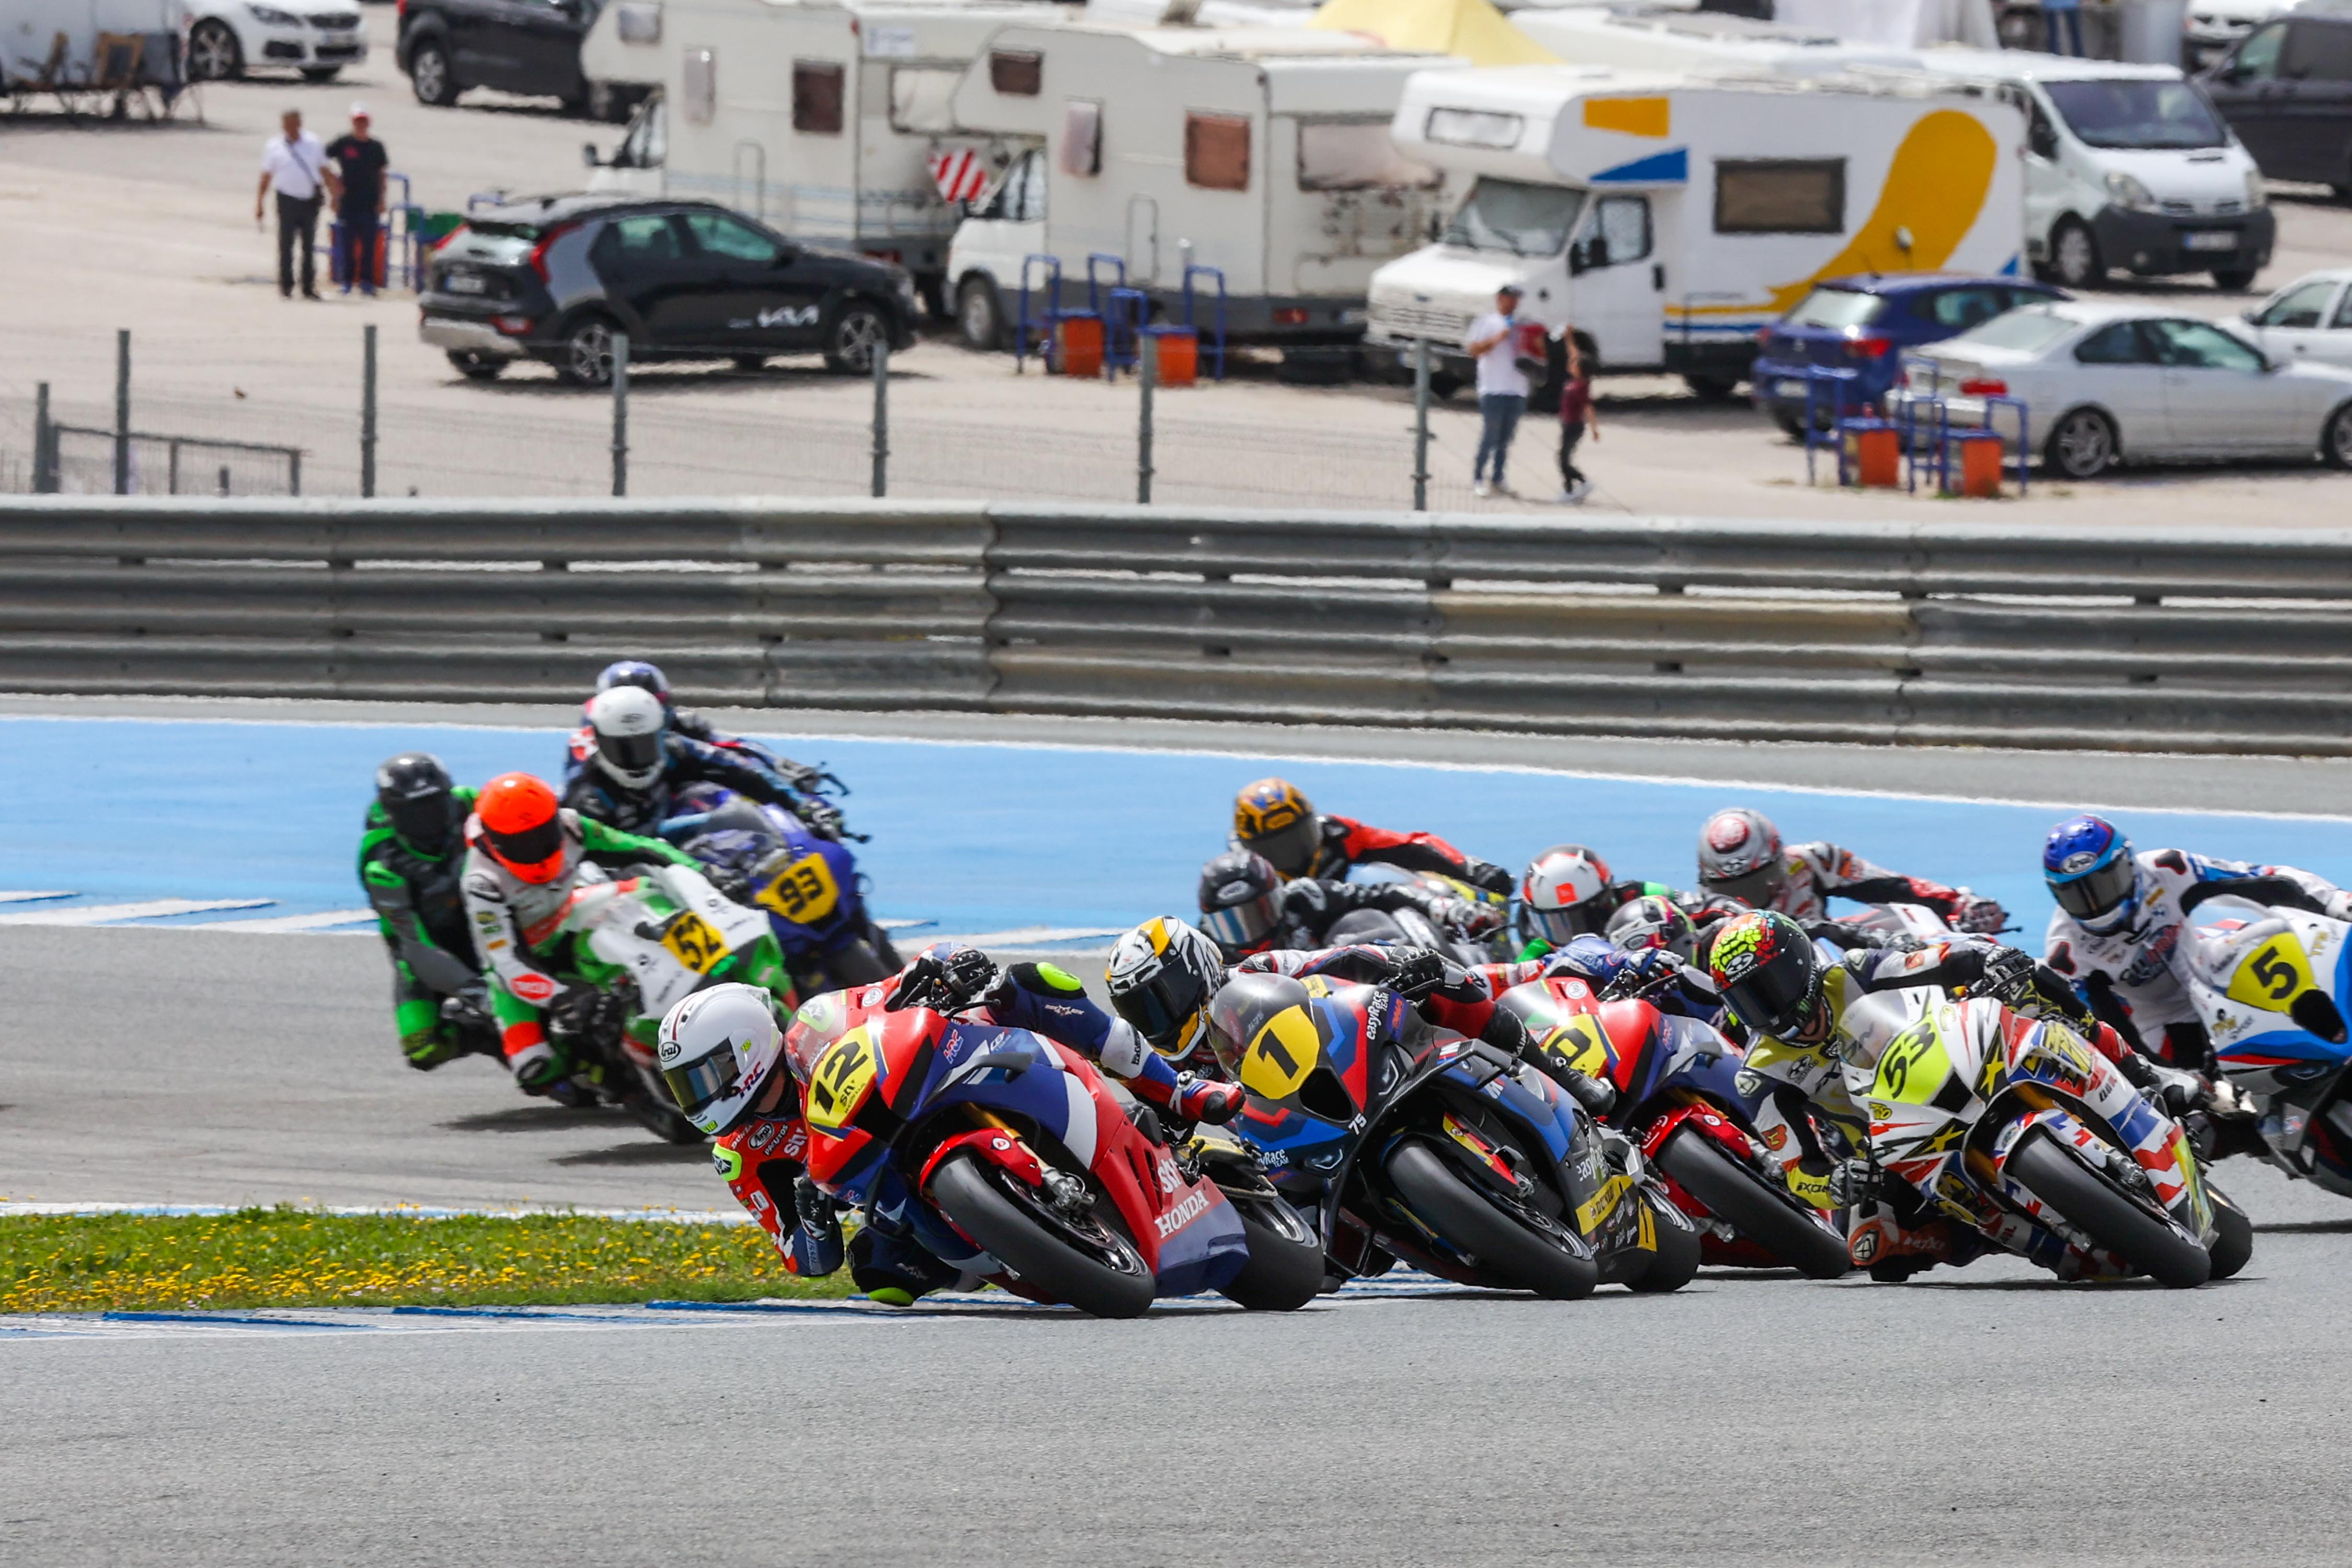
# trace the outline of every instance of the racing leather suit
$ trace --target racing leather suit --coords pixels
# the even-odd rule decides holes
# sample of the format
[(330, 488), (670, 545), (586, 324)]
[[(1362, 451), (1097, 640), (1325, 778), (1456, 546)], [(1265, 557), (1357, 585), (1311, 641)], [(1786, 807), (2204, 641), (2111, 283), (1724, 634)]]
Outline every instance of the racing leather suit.
[[(1591, 900), (1597, 919), (1603, 924), (1624, 906), (1646, 896), (1664, 897), (1674, 903), (1701, 930), (1748, 908), (1735, 900), (1701, 891), (1679, 889), (1654, 881), (1623, 880), (1609, 884)], [(1540, 936), (1529, 936), (1516, 956), (1521, 960), (1540, 959), (1558, 950), (1557, 945)]]
[(2000, 906), (1966, 890), (1892, 872), (1825, 840), (1787, 847), (1783, 853), (1787, 878), (1769, 906), (1806, 926), (1827, 918), (1826, 900), (1833, 896), (1866, 903), (1907, 902), (1933, 909), (1957, 930), (1969, 931)]
[[(412, 1066), (428, 1069), (464, 1053), (465, 1044), (457, 1026), (443, 1018), (442, 1003), (478, 984), (481, 966), (475, 949), (460, 889), (461, 834), (454, 834), (441, 855), (418, 850), (398, 836), (382, 805), (371, 803), (358, 851), (357, 874), (378, 920), (394, 973), (393, 991), (395, 1023), (402, 1052)], [(477, 791), (468, 785), (451, 792), (460, 805), (469, 812)]]
[[(1408, 871), (1427, 872), (1456, 878), (1489, 891), (1508, 894), (1513, 879), (1505, 868), (1464, 854), (1442, 837), (1424, 832), (1402, 833), (1373, 826), (1346, 816), (1317, 816), (1319, 838), (1314, 856), (1302, 878), (1342, 881), (1350, 868), (1360, 863), (1384, 863)], [(1231, 841), (1234, 847), (1248, 848), (1237, 837)]]
[(508, 1065), (523, 1079), (556, 1057), (544, 1030), (548, 1008), (579, 985), (561, 973), (568, 968), (568, 939), (561, 929), (574, 889), (582, 883), (611, 880), (611, 871), (647, 862), (699, 869), (690, 857), (659, 840), (622, 832), (566, 808), (559, 814), (564, 837), (565, 866), (562, 874), (547, 883), (529, 883), (516, 878), (480, 845), (478, 818), (468, 819), (465, 834), (467, 849), (462, 880), (464, 904), (482, 962), (491, 979), (490, 1000)]
[(1421, 912), (1442, 932), (1471, 905), (1429, 888), (1408, 882), (1355, 883), (1318, 877), (1304, 877), (1282, 883), (1276, 891), (1276, 924), (1260, 941), (1259, 951), (1322, 948), (1332, 928), (1347, 915), (1368, 910), (1391, 913), (1409, 909)]
[(794, 788), (784, 777), (748, 752), (730, 750), (673, 732), (664, 735), (664, 762), (661, 773), (645, 788), (630, 788), (593, 763), (582, 766), (565, 784), (562, 802), (584, 817), (629, 833), (650, 834), (676, 812), (675, 795), (688, 784), (713, 783), (762, 805), (780, 805), (793, 812), (816, 833), (831, 837), (839, 828), (840, 815), (829, 803)]
[[(1445, 981), (1418, 1003), (1423, 1016), (1434, 1025), (1516, 1051), (1525, 1043), (1525, 1029), (1514, 1015), (1499, 1012), (1494, 1005), (1505, 991), (1544, 974), (1546, 964), (1536, 960), (1466, 967), (1447, 965)], [(1233, 973), (1266, 973), (1298, 978), (1321, 975), (1346, 984), (1385, 984), (1395, 973), (1401, 949), (1360, 944), (1309, 952), (1280, 951), (1252, 955), (1234, 967)]]
[[(825, 775), (818, 769), (775, 754), (757, 743), (717, 730), (707, 718), (690, 710), (674, 707), (667, 709), (667, 728), (672, 733), (758, 763), (770, 768), (795, 789), (813, 794)], [(562, 781), (567, 787), (594, 754), (597, 741), (593, 727), (583, 722), (568, 738)]]
[(2046, 932), (2044, 963), (2076, 986), (2097, 1016), (2136, 1048), (2177, 1068), (2201, 1072), (2209, 1066), (2210, 1043), (2172, 963), (2184, 919), (2183, 896), (2200, 884), (2268, 906), (2284, 906), (2352, 920), (2352, 895), (2300, 868), (2210, 858), (2177, 849), (2158, 849), (2134, 856), (2137, 903), (2130, 920), (2113, 932), (2095, 932), (2061, 909), (2053, 911)]
[[(1597, 997), (1612, 982), (1630, 972), (1647, 979), (1667, 960), (1654, 956), (1664, 950), (1651, 950), (1634, 954), (1617, 948), (1603, 938), (1586, 933), (1553, 952), (1541, 967), (1545, 977), (1565, 974), (1585, 981)], [(1644, 993), (1643, 998), (1663, 1013), (1697, 1019), (1723, 1031), (1727, 1010), (1720, 996), (1695, 986), (1686, 977), (1675, 984)]]

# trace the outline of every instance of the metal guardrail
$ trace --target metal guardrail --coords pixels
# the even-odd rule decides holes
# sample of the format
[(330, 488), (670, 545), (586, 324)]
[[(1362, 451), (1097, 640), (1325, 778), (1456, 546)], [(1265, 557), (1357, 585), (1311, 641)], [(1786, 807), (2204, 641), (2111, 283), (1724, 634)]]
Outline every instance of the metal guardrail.
[(2348, 754), (2352, 743), (2352, 531), (1575, 520), (893, 502), (204, 501), (43, 496), (0, 501), (0, 688), (30, 692), (170, 692), (481, 700), (571, 700), (610, 658), (652, 657), (695, 701), (1418, 724), (1540, 731)]

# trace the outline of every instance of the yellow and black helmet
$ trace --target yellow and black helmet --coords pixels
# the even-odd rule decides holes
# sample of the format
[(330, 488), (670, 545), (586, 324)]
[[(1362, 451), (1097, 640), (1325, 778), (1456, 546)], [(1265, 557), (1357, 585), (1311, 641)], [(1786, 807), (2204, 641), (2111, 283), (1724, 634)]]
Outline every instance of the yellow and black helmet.
[(1240, 845), (1265, 858), (1286, 879), (1307, 875), (1312, 868), (1320, 836), (1320, 824), (1312, 805), (1301, 791), (1284, 779), (1269, 777), (1246, 785), (1235, 797), (1234, 837)]

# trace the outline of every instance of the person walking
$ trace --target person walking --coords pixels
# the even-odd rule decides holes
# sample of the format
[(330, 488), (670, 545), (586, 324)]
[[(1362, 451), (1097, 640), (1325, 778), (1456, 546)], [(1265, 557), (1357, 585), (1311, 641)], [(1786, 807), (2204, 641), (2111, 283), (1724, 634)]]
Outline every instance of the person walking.
[(388, 153), (383, 144), (371, 136), (371, 116), (363, 102), (352, 105), (349, 132), (326, 148), (326, 155), (334, 161), (339, 174), (337, 201), (339, 265), (342, 279), (341, 292), (349, 293), (355, 281), (364, 296), (376, 294), (376, 247), (386, 204)]
[[(2081, 0), (2041, 0), (2040, 7), (2043, 26), (2046, 51), (2052, 55), (2081, 57), (2084, 54), (2082, 26)], [(2070, 47), (2062, 47), (2062, 25), (2064, 31), (2071, 35)]]
[(303, 129), (299, 110), (289, 110), (281, 116), (281, 133), (265, 144), (256, 200), (256, 226), (263, 224), (265, 201), (276, 186), (278, 284), (282, 297), (291, 298), (295, 284), (295, 256), (299, 247), (301, 291), (305, 299), (317, 300), (314, 247), (322, 192), (333, 188), (336, 177), (326, 167), (326, 151), (316, 137)]
[(1563, 487), (1559, 500), (1571, 504), (1581, 502), (1591, 491), (1591, 484), (1575, 464), (1574, 452), (1588, 431), (1598, 441), (1597, 414), (1592, 402), (1591, 374), (1572, 331), (1564, 327), (1560, 332), (1565, 351), (1565, 369), (1559, 411), (1561, 427), (1559, 458)]
[(1494, 310), (1472, 322), (1463, 346), (1475, 362), (1476, 387), (1482, 420), (1482, 433), (1474, 466), (1474, 495), (1510, 494), (1506, 479), (1507, 455), (1529, 395), (1529, 382), (1519, 362), (1521, 328), (1515, 315), (1522, 292), (1516, 285), (1506, 284), (1496, 292)]

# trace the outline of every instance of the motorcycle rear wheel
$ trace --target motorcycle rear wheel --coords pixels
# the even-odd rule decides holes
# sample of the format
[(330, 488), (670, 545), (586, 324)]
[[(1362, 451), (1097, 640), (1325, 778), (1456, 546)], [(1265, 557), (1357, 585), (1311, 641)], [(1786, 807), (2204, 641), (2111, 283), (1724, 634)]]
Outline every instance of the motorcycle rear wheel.
[(2099, 1246), (2169, 1289), (2193, 1288), (2208, 1281), (2212, 1263), (2206, 1251), (2156, 1217), (2060, 1147), (2038, 1129), (2026, 1136), (2009, 1157), (2008, 1173)]
[(1687, 1126), (1676, 1130), (1658, 1151), (1657, 1164), (1717, 1218), (1811, 1279), (1838, 1279), (1853, 1268), (1844, 1241), (1822, 1224), (1809, 1220), (1790, 1204), (1766, 1189), (1762, 1176), (1738, 1166), (1696, 1130)]
[(936, 1170), (927, 1188), (929, 1198), (959, 1229), (1043, 1295), (1099, 1318), (1133, 1318), (1147, 1312), (1156, 1294), (1156, 1281), (1133, 1244), (1105, 1223), (1105, 1257), (1091, 1257), (1051, 1232), (998, 1184), (998, 1179), (972, 1155), (960, 1152)]
[(1293, 1311), (1313, 1300), (1321, 1291), (1325, 1277), (1325, 1258), (1320, 1242), (1291, 1206), (1278, 1197), (1228, 1191), (1224, 1194), (1241, 1220), (1250, 1252), (1243, 1268), (1220, 1292), (1247, 1310)]
[(1701, 1263), (1701, 1242), (1695, 1225), (1655, 1189), (1643, 1191), (1636, 1200), (1651, 1205), (1655, 1248), (1647, 1269), (1626, 1284), (1634, 1293), (1663, 1294), (1679, 1290), (1694, 1278)]
[(1494, 1273), (1516, 1286), (1553, 1300), (1575, 1300), (1590, 1295), (1600, 1282), (1598, 1262), (1590, 1256), (1579, 1258), (1558, 1247), (1517, 1221), (1455, 1175), (1441, 1158), (1417, 1140), (1406, 1140), (1390, 1155), (1386, 1173), (1410, 1205), (1444, 1237), (1471, 1254)]

